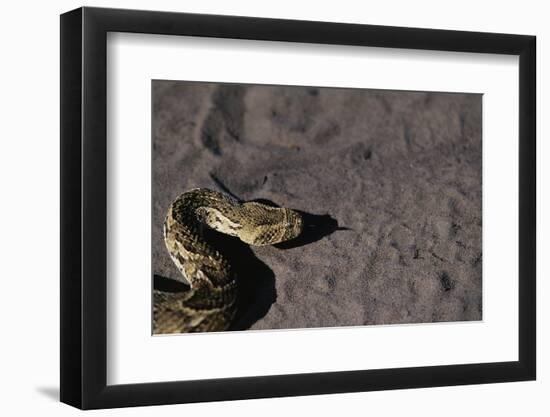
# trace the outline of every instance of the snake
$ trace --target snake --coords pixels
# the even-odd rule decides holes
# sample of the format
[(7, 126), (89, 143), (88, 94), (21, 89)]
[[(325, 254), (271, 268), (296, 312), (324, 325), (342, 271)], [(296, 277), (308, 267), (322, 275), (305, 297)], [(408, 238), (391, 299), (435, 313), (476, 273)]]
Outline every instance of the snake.
[(235, 318), (239, 293), (238, 281), (235, 269), (224, 255), (223, 247), (216, 247), (205, 238), (205, 229), (211, 229), (224, 234), (236, 237), (248, 245), (257, 246), (273, 245), (299, 237), (303, 229), (303, 221), (299, 212), (288, 208), (276, 207), (256, 201), (241, 201), (231, 196), (205, 188), (195, 188), (183, 193), (172, 202), (167, 211), (163, 226), (164, 243), (171, 259), (189, 286), (188, 290), (176, 292), (153, 290), (153, 334), (209, 332), (223, 331), (228, 329)]

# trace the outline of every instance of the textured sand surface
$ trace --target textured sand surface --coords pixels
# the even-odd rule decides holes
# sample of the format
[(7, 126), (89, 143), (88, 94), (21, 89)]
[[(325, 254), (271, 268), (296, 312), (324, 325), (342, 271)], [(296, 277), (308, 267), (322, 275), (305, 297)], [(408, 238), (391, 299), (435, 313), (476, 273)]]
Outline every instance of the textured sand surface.
[(152, 83), (153, 119), (153, 274), (182, 280), (168, 256), (162, 240), (162, 224), (167, 207), (180, 193), (197, 186), (220, 190), (220, 183), (243, 200), (261, 199), (316, 215), (328, 215), (348, 230), (335, 230), (328, 217), (311, 217), (320, 231), (307, 241), (288, 247), (239, 248), (238, 258), (252, 266), (242, 266), (248, 288), (243, 299), (253, 307), (243, 313), (237, 328), (267, 329), (477, 320), (482, 318), (481, 173), (481, 95), (390, 91), (241, 85), (158, 81)]

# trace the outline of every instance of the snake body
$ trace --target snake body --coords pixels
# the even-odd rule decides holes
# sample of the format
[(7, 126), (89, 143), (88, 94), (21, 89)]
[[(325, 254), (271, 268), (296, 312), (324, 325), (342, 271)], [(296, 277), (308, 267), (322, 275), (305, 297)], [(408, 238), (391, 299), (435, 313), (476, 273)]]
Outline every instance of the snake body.
[(234, 319), (237, 307), (238, 283), (232, 266), (223, 254), (223, 248), (216, 248), (204, 238), (205, 227), (210, 228), (222, 233), (237, 237), (244, 242), (256, 246), (271, 245), (297, 237), (302, 232), (302, 220), (300, 214), (287, 208), (274, 207), (254, 201), (242, 203), (221, 193), (203, 188), (197, 188), (184, 193), (174, 200), (168, 210), (164, 223), (164, 239), (167, 250), (173, 262), (190, 286), (188, 291), (173, 293), (153, 290), (153, 333), (176, 333), (218, 331), (227, 330)]

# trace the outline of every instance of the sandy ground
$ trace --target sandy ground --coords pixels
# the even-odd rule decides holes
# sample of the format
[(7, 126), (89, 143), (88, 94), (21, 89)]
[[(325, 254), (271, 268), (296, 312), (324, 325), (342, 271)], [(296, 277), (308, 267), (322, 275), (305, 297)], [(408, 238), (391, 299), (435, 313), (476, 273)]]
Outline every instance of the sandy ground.
[(225, 188), (243, 200), (263, 199), (308, 213), (309, 232), (301, 240), (277, 247), (250, 248), (227, 238), (233, 257), (242, 270), (243, 298), (236, 329), (262, 329), (482, 320), (481, 171), (481, 95), (346, 89), (263, 86), (156, 81), (152, 83), (153, 121), (153, 273), (167, 278), (182, 279), (167, 254), (162, 239), (162, 222), (168, 205), (181, 193), (193, 187)]

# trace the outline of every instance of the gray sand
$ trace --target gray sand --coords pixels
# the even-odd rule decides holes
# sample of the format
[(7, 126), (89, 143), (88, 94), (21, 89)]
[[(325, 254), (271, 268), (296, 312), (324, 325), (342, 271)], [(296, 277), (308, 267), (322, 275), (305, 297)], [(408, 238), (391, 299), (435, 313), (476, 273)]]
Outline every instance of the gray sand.
[(328, 214), (347, 230), (329, 230), (309, 243), (288, 248), (270, 247), (242, 249), (256, 265), (249, 268), (247, 302), (257, 304), (236, 328), (264, 329), (482, 320), (481, 183), (481, 95), (370, 90), (238, 85), (159, 81), (152, 82), (153, 116), (153, 274), (176, 279), (182, 279), (168, 256), (162, 240), (162, 222), (168, 205), (182, 192), (199, 186), (220, 190), (221, 184), (243, 200), (267, 199), (279, 205), (318, 215)]

